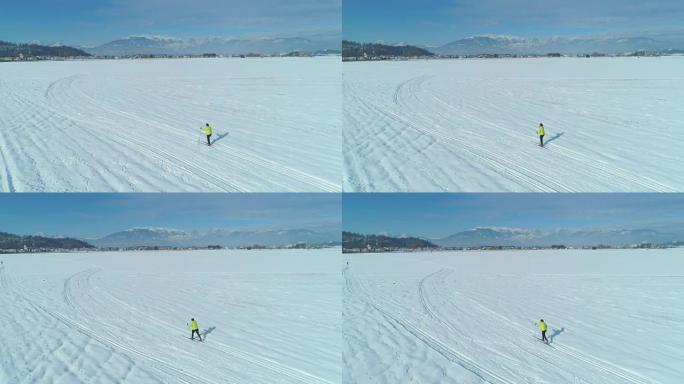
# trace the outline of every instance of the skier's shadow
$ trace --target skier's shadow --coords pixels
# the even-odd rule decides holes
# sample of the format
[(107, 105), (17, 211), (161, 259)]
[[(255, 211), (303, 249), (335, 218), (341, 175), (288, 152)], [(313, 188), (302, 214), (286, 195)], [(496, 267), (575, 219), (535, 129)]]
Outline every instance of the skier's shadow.
[(563, 135), (564, 135), (564, 132), (561, 132), (554, 135), (554, 136), (544, 142), (545, 145), (559, 138)]
[(211, 142), (214, 143), (215, 143), (224, 138), (227, 136), (228, 136), (228, 132), (221, 134), (217, 135), (217, 137)]
[(553, 342), (554, 338), (559, 335), (566, 330), (565, 329), (564, 327), (560, 329), (553, 329), (553, 333), (549, 335), (548, 340), (549, 338), (549, 342)]
[(210, 327), (204, 330), (203, 329), (202, 335), (203, 339), (206, 339), (207, 335), (212, 332), (216, 329), (215, 325), (214, 327)]

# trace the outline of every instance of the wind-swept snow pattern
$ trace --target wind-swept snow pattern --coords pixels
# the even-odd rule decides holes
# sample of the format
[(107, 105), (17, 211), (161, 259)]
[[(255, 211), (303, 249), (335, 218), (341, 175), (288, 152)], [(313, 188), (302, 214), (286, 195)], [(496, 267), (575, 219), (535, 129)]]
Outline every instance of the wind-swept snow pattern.
[[(0, 269), (0, 341), (0, 383), (13, 383), (270, 383), (332, 384), (340, 382), (341, 368), (339, 249), (301, 251), (212, 251), (43, 254), (2, 255)], [(204, 342), (190, 340), (190, 330), (186, 326), (192, 316), (198, 321)]]
[[(299, 192), (340, 191), (341, 157), (341, 116), (340, 61), (338, 57), (313, 58), (113, 60), (19, 63), (2, 63), (0, 70), (0, 191), (63, 192), (135, 192), (209, 191), (252, 192)], [(208, 147), (200, 128), (207, 123), (212, 124), (214, 145)]]
[[(344, 190), (349, 191), (398, 191), (515, 192), (528, 191), (589, 192), (684, 191), (684, 134), (684, 84), (684, 57), (655, 58), (575, 58), (369, 62), (344, 64), (344, 115), (343, 120)], [(540, 121), (546, 127), (545, 148), (540, 147), (536, 130)]]
[[(478, 383), (511, 384), (533, 383), (676, 384), (684, 377), (684, 310), (681, 305), (684, 295), (684, 249), (654, 250), (447, 252), (396, 254), (351, 254), (343, 274), (345, 279), (343, 323), (344, 351), (344, 383)], [(543, 318), (548, 325), (549, 345), (544, 344), (535, 323)]]

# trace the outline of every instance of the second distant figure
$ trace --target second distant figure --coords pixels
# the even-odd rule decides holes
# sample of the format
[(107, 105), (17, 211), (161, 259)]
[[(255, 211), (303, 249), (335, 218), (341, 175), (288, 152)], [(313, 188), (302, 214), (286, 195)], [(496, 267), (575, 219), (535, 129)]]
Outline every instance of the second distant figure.
[(537, 132), (539, 136), (540, 142), (540, 146), (543, 147), (544, 147), (544, 142), (545, 130), (543, 124), (544, 123), (540, 123)]
[(212, 127), (208, 124), (210, 123), (206, 123), (206, 124), (202, 129), (202, 130), (206, 136), (207, 140), (207, 145), (210, 146), (211, 146)]

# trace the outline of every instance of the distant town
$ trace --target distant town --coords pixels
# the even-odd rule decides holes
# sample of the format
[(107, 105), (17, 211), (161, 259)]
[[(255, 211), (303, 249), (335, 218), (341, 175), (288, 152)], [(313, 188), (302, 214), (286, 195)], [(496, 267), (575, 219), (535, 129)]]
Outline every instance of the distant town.
[(52, 61), (97, 60), (164, 59), (210, 58), (250, 58), (287, 57), (300, 57), (307, 58), (321, 56), (339, 56), (342, 52), (338, 50), (325, 49), (308, 52), (295, 50), (286, 52), (265, 54), (266, 53), (249, 52), (237, 54), (201, 53), (203, 54), (129, 54), (113, 55), (91, 54), (83, 50), (66, 46), (46, 46), (35, 44), (16, 44), (0, 40), (0, 62)]
[(264, 245), (258, 244), (234, 246), (211, 245), (201, 246), (150, 246), (152, 245), (137, 246), (97, 247), (85, 241), (67, 237), (59, 238), (54, 238), (42, 236), (23, 236), (0, 232), (0, 254), (35, 253), (58, 253), (81, 252), (108, 252), (178, 250), (178, 251), (195, 250), (219, 250), (226, 249), (249, 250), (282, 249), (318, 249), (338, 247), (342, 244), (338, 242), (316, 243), (311, 243), (299, 242), (292, 244), (270, 245)]
[(677, 55), (684, 55), (684, 50), (639, 50), (611, 54), (599, 52), (568, 54), (556, 52), (521, 54), (522, 53), (483, 53), (461, 54), (442, 54), (434, 53), (426, 49), (409, 45), (390, 45), (375, 43), (360, 43), (349, 41), (343, 41), (342, 60), (346, 62), (363, 61), (380, 61), (429, 60), (462, 59), (495, 59), (518, 58), (544, 58), (577, 57), (581, 58), (604, 57), (655, 57)]
[(684, 242), (678, 241), (663, 243), (653, 243), (647, 242), (622, 245), (610, 245), (602, 244), (578, 246), (573, 246), (561, 244), (545, 245), (529, 245), (525, 246), (515, 245), (489, 245), (467, 246), (440, 246), (427, 240), (414, 237), (395, 237), (384, 235), (366, 235), (350, 232), (343, 232), (342, 243), (342, 253), (370, 253), (403, 252), (450, 251), (486, 251), (521, 250), (536, 250), (551, 249), (555, 250), (576, 249), (594, 250), (611, 249), (662, 249), (684, 247)]

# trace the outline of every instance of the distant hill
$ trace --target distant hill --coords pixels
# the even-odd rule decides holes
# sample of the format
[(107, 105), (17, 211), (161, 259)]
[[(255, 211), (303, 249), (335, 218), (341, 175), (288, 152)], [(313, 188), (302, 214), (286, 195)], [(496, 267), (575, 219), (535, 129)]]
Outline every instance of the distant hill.
[(407, 45), (389, 45), (373, 43), (360, 43), (344, 40), (342, 41), (342, 54), (343, 58), (348, 58), (379, 57), (383, 56), (388, 57), (414, 57), (435, 56), (432, 52), (415, 46)]
[(343, 250), (362, 249), (379, 249), (383, 248), (404, 249), (414, 249), (437, 248), (438, 246), (428, 241), (414, 237), (394, 237), (382, 235), (364, 235), (345, 231), (342, 234), (342, 242)]
[(0, 41), (0, 57), (18, 58), (21, 55), (26, 58), (31, 57), (86, 57), (91, 55), (83, 50), (66, 46), (46, 46), (34, 44), (16, 44), (4, 41)]
[(55, 249), (70, 249), (95, 248), (90, 244), (83, 241), (71, 238), (52, 238), (40, 236), (23, 236), (2, 232), (0, 232), (0, 249), (21, 249), (25, 246), (30, 249), (42, 248)]

